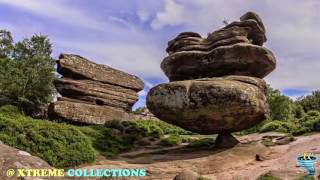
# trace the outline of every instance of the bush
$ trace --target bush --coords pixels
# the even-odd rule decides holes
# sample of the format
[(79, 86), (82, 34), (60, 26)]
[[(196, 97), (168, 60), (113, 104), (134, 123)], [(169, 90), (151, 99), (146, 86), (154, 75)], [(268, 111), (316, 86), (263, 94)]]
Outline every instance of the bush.
[(85, 135), (76, 128), (75, 128), (70, 125), (56, 123), (44, 120), (37, 120), (18, 114), (14, 116), (11, 115), (19, 110), (11, 106), (3, 106), (0, 111), (0, 140), (9, 145), (28, 152), (43, 159), (53, 166), (60, 167), (75, 166), (84, 163), (92, 163), (95, 159), (96, 155), (95, 151), (91, 145), (91, 143)]
[(260, 128), (260, 132), (265, 132), (272, 131), (286, 133), (291, 133), (296, 131), (297, 129), (297, 127), (295, 123), (291, 121), (283, 121), (273, 120), (275, 121), (271, 121), (265, 124)]
[(167, 123), (162, 121), (149, 120), (129, 121), (122, 121), (114, 120), (116, 121), (107, 122), (106, 127), (118, 129), (121, 132), (125, 134), (134, 134), (137, 136), (150, 137), (161, 138), (164, 134), (173, 135), (188, 135), (193, 134), (190, 132), (178, 127)]
[(120, 153), (120, 152), (131, 149), (134, 145), (134, 143), (137, 139), (138, 138), (132, 135), (126, 135), (118, 134), (112, 130), (112, 129), (101, 126), (95, 125), (91, 125), (93, 126), (86, 126), (77, 128), (89, 138), (91, 142), (93, 147), (98, 151), (100, 155), (102, 155), (106, 157), (114, 157)]
[(319, 111), (320, 109), (320, 91), (313, 91), (311, 95), (305, 96), (298, 98), (297, 103), (299, 103), (303, 108), (306, 112), (314, 110)]

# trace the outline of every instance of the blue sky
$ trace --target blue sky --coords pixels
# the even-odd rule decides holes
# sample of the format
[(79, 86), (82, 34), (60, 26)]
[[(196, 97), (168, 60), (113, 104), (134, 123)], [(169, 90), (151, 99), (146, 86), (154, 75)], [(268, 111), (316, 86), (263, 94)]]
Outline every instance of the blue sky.
[(256, 11), (262, 18), (266, 26), (268, 42), (264, 45), (273, 51), (278, 60), (277, 69), (265, 78), (267, 82), (284, 93), (293, 98), (309, 93), (313, 90), (320, 89), (320, 32), (320, 1), (316, 0), (261, 0), (257, 1), (239, 0), (132, 0), (0, 0), (0, 28), (11, 31), (16, 41), (37, 33), (49, 36), (53, 44), (54, 58), (61, 53), (69, 53), (78, 54), (99, 63), (106, 64), (139, 76), (145, 81), (146, 87), (144, 91), (140, 92), (141, 98), (135, 106), (140, 106), (144, 104), (146, 92), (154, 85), (168, 81), (159, 67), (161, 62), (166, 55), (165, 50), (168, 41), (175, 37), (179, 33), (185, 31), (194, 31), (204, 35), (223, 26), (223, 20), (231, 21), (238, 20), (241, 15), (248, 11)]

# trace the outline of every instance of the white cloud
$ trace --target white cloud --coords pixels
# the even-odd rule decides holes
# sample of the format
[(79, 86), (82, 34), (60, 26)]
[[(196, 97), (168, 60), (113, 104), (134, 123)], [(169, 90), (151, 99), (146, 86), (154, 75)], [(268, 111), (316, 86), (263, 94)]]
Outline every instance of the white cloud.
[(0, 4), (4, 4), (16, 7), (21, 9), (35, 14), (52, 18), (61, 22), (82, 27), (85, 28), (89, 28), (99, 30), (103, 30), (106, 28), (105, 24), (93, 18), (88, 14), (78, 8), (70, 6), (72, 4), (66, 4), (60, 3), (63, 1), (49, 0), (42, 1), (38, 0), (0, 0)]
[(155, 19), (152, 21), (151, 26), (152, 28), (156, 29), (160, 29), (167, 25), (179, 25), (185, 22), (184, 18), (186, 18), (185, 15), (184, 7), (173, 0), (164, 0), (164, 4), (165, 4), (164, 10), (157, 13)]

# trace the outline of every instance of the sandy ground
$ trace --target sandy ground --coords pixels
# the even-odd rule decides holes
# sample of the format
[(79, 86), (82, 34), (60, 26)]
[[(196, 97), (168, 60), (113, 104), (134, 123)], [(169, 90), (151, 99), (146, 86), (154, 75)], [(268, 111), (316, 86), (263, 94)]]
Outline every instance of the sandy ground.
[[(296, 159), (297, 155), (306, 152), (312, 152), (319, 156), (320, 154), (320, 134), (298, 137), (297, 140), (289, 144), (270, 147), (265, 147), (260, 141), (263, 135), (275, 135), (268, 133), (266, 134), (252, 134), (247, 136), (237, 137), (242, 143), (230, 149), (191, 150), (181, 147), (157, 154), (147, 153), (141, 154), (140, 156), (133, 152), (134, 157), (126, 158), (122, 157), (117, 160), (102, 160), (92, 166), (82, 167), (85, 168), (143, 168), (147, 169), (148, 175), (145, 179), (156, 180), (171, 180), (180, 172), (186, 169), (191, 170), (211, 179), (226, 180), (252, 180), (269, 171), (285, 180), (295, 179), (301, 176), (305, 173), (303, 169), (297, 166)], [(256, 153), (264, 160), (262, 161), (256, 161)], [(318, 171), (320, 171), (320, 166), (318, 162)]]

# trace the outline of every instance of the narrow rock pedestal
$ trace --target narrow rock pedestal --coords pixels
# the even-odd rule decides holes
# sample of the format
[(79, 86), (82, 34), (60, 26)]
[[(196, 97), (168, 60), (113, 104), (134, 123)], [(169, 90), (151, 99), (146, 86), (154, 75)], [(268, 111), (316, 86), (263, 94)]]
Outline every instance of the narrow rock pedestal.
[(239, 143), (239, 141), (234, 137), (233, 137), (231, 133), (225, 132), (221, 132), (223, 133), (219, 133), (216, 139), (215, 143), (215, 147), (220, 148), (229, 148), (233, 147)]

